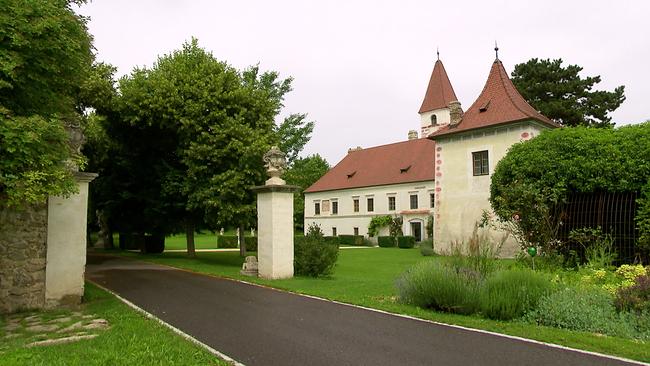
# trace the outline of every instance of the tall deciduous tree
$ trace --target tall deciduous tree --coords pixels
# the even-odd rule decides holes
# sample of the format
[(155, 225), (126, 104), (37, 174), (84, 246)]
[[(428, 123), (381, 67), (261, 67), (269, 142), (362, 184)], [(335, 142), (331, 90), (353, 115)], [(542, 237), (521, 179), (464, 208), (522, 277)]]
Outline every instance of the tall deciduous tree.
[(607, 91), (593, 90), (594, 86), (601, 81), (600, 76), (582, 77), (578, 74), (584, 69), (577, 65), (562, 66), (562, 59), (540, 59), (534, 58), (525, 63), (515, 65), (512, 75), (512, 81), (525, 99), (534, 107), (546, 116), (565, 126), (581, 126), (608, 127), (613, 125), (609, 112), (616, 110), (625, 99), (623, 86), (616, 87), (612, 92)]
[(285, 178), (288, 184), (296, 185), (301, 187), (301, 193), (294, 196), (294, 224), (296, 228), (304, 229), (304, 190), (313, 184), (325, 174), (329, 170), (330, 166), (326, 160), (317, 154), (303, 158), (299, 158), (293, 162), (292, 166), (286, 171)]
[[(130, 230), (171, 232), (181, 229), (177, 223), (182, 223), (188, 239), (188, 254), (193, 255), (193, 233), (201, 224), (213, 229), (221, 227), (249, 226), (254, 222), (255, 200), (249, 187), (261, 184), (266, 177), (261, 155), (281, 139), (273, 120), (281, 108), (284, 95), (291, 90), (291, 79), (281, 79), (276, 72), (261, 72), (256, 65), (241, 72), (216, 59), (193, 40), (171, 54), (160, 57), (154, 67), (137, 69), (119, 82), (119, 95), (106, 113), (105, 130), (114, 143), (112, 161), (108, 167), (111, 181), (108, 187), (116, 196), (106, 206), (112, 205), (113, 220), (118, 217), (119, 224)], [(291, 119), (291, 126), (303, 133), (304, 115)], [(291, 146), (301, 149), (304, 144), (299, 137)], [(128, 224), (137, 224), (140, 228), (129, 228)], [(291, 135), (292, 128), (286, 128), (287, 134)]]

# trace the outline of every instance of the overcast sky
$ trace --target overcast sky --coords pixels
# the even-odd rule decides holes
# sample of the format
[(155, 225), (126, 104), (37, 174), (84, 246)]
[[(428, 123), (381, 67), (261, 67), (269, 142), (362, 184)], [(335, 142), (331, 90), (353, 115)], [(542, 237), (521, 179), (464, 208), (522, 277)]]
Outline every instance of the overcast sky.
[(117, 66), (119, 75), (128, 74), (136, 66), (151, 66), (159, 56), (181, 47), (182, 43), (194, 37), (217, 57), (240, 69), (258, 63), (262, 69), (278, 71), (283, 77), (294, 77), (293, 91), (288, 95), (280, 118), (291, 113), (306, 113), (317, 123), (312, 138), (302, 155), (318, 153), (335, 165), (354, 146), (367, 147), (404, 140), (409, 129), (419, 130), (419, 109), (436, 56), (436, 46), (464, 110), (468, 108), (481, 91), (494, 57), (494, 40), (498, 41), (500, 58), (510, 74), (515, 64), (534, 58), (561, 58), (567, 63), (582, 65), (584, 76), (601, 75), (602, 81), (596, 88), (610, 90), (619, 85), (625, 85), (626, 101), (612, 116), (617, 125), (642, 122), (650, 118), (650, 30), (647, 26), (650, 1), (406, 1), (252, 1), (94, 0), (80, 9), (80, 13), (91, 17), (89, 27), (99, 59)]

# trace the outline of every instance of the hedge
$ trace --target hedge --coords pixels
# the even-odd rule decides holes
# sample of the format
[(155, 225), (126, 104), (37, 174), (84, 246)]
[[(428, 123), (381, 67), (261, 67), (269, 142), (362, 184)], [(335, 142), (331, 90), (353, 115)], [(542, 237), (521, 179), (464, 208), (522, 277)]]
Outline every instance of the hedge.
[(255, 237), (244, 237), (246, 248), (247, 251), (256, 252), (258, 247), (258, 239), (255, 235)]
[(220, 235), (218, 238), (217, 247), (220, 248), (238, 248), (238, 237), (235, 235)]
[(414, 236), (398, 236), (397, 239), (397, 243), (399, 248), (413, 248), (415, 244), (416, 241)]
[[(578, 193), (609, 192), (643, 192), (650, 179), (650, 121), (644, 123), (611, 129), (587, 128), (583, 127), (565, 128), (545, 131), (534, 139), (512, 145), (505, 157), (498, 162), (491, 178), (490, 195), (490, 202), (500, 221), (514, 223), (520, 232), (519, 236), (534, 245), (543, 246), (550, 241), (549, 235), (540, 229), (556, 203), (564, 203), (571, 194)], [(636, 218), (642, 238), (645, 230), (642, 219)], [(639, 212), (644, 212), (647, 201), (639, 199)]]
[(364, 246), (365, 244), (364, 240), (364, 236), (360, 235), (338, 235), (340, 245), (360, 246)]
[(378, 239), (378, 243), (379, 247), (394, 247), (396, 246), (396, 242), (394, 237), (390, 236), (379, 236)]
[(144, 235), (145, 252), (147, 253), (154, 254), (158, 254), (163, 252), (165, 247), (165, 239), (164, 235)]

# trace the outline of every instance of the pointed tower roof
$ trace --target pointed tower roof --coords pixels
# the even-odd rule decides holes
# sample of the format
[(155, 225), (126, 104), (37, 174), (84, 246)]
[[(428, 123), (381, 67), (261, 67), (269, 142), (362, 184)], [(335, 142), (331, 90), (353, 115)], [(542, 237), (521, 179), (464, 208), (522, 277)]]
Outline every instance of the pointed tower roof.
[(530, 105), (526, 101), (517, 90), (505, 70), (501, 61), (497, 58), (492, 65), (489, 76), (481, 93), (477, 99), (464, 114), (460, 122), (455, 127), (445, 126), (431, 136), (437, 136), (444, 135), (506, 123), (532, 119), (551, 127), (560, 127), (560, 125), (554, 122), (537, 111)]
[(446, 108), (449, 102), (458, 100), (454, 91), (442, 62), (438, 59), (436, 62), (430, 78), (423, 102), (418, 113), (422, 113), (442, 108)]

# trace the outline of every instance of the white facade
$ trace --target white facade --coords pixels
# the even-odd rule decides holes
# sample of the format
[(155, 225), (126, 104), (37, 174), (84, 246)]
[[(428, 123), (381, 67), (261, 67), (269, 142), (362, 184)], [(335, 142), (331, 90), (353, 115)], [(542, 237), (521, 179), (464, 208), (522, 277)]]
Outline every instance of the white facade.
[[(326, 236), (342, 235), (368, 235), (368, 226), (373, 216), (394, 215), (403, 216), (403, 234), (416, 236), (419, 226), (420, 233), (419, 238), (423, 239), (427, 237), (425, 228), (428, 216), (433, 214), (434, 181), (427, 181), (367, 187), (305, 193), (305, 232), (312, 223), (318, 224)], [(417, 197), (417, 208), (411, 208), (411, 196)], [(381, 230), (379, 235), (387, 235), (388, 228)], [(355, 200), (358, 200), (358, 210), (355, 210)], [(394, 209), (388, 205), (394, 201)], [(372, 206), (369, 211), (369, 198)]]
[[(450, 123), (450, 112), (449, 108), (442, 108), (434, 110), (420, 113), (421, 123), (421, 136), (424, 137), (428, 136), (438, 130), (442, 127)], [(435, 118), (432, 117), (435, 115)], [(435, 124), (433, 123), (435, 120)]]
[[(436, 138), (436, 198), (434, 228), (435, 247), (437, 252), (448, 253), (452, 242), (465, 241), (471, 236), (475, 222), (480, 222), (483, 211), (492, 212), (489, 201), (491, 177), (497, 164), (506, 154), (511, 145), (532, 138), (547, 128), (534, 121), (527, 121), (498, 127), (492, 127)], [(484, 175), (474, 175), (473, 164), (473, 153), (487, 151), (489, 172)], [(518, 244), (510, 237), (502, 249), (501, 255), (508, 257), (514, 256), (518, 250)], [(498, 240), (503, 236), (504, 232), (490, 232), (493, 239)]]

